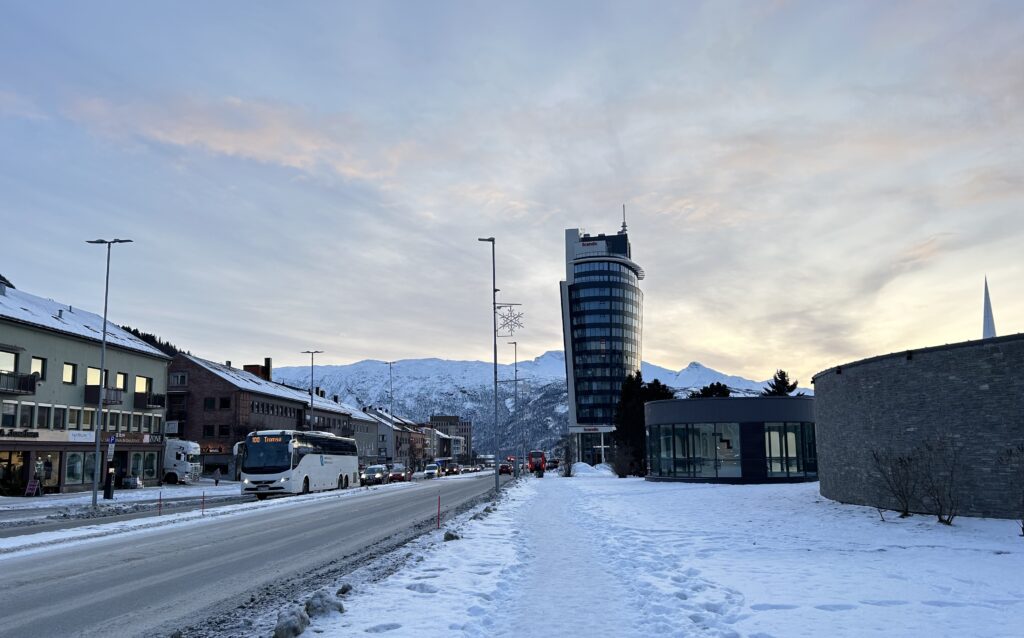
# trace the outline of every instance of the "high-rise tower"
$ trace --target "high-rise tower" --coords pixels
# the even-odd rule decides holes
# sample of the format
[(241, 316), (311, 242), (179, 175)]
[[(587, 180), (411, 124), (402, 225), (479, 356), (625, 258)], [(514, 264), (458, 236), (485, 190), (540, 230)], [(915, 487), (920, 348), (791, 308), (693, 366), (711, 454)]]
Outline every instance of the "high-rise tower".
[(983, 339), (993, 338), (997, 336), (996, 332), (987, 282), (987, 277), (986, 275), (984, 286), (983, 331)]
[(641, 349), (643, 296), (638, 284), (644, 277), (644, 270), (632, 260), (626, 225), (623, 220), (622, 230), (613, 235), (589, 235), (572, 228), (565, 231), (566, 259), (566, 278), (560, 285), (569, 406), (569, 431), (577, 437), (578, 459), (593, 463), (604, 460), (604, 434), (614, 431), (614, 418), (625, 376), (640, 370), (642, 356)]

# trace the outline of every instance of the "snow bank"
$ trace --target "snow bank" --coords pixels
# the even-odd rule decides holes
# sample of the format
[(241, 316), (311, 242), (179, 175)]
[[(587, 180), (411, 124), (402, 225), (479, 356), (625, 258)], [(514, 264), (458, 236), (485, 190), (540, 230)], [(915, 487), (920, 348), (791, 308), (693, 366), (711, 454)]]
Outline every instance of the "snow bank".
[(578, 462), (573, 464), (572, 468), (573, 476), (590, 478), (615, 477), (615, 473), (606, 464), (601, 464), (595, 467), (582, 462)]

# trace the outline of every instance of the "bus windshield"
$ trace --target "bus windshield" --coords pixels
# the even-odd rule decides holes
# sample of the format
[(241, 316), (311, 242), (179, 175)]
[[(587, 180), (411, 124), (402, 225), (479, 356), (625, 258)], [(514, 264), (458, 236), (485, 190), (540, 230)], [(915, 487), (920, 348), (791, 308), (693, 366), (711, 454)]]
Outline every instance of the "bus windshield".
[(283, 472), (291, 469), (292, 456), (290, 443), (292, 438), (287, 435), (272, 435), (268, 436), (252, 435), (247, 438), (243, 454), (242, 471), (251, 474), (270, 474)]

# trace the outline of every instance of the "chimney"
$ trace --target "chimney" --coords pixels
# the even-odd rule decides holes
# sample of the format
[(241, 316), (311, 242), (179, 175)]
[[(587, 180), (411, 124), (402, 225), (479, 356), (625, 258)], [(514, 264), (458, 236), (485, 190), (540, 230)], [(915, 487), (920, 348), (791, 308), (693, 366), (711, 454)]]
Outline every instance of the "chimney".
[(230, 360), (229, 360), (225, 362), (226, 367), (231, 368), (232, 366), (232, 364)]
[(333, 395), (333, 401), (336, 403), (340, 403), (339, 399), (339, 395)]
[(58, 309), (58, 313), (57, 317), (58, 319), (62, 319), (63, 317), (63, 309)]
[(323, 388), (319, 391), (319, 395), (321, 398), (325, 398), (326, 396), (326, 392)]
[(272, 358), (266, 357), (264, 360), (264, 377), (267, 381), (272, 380)]

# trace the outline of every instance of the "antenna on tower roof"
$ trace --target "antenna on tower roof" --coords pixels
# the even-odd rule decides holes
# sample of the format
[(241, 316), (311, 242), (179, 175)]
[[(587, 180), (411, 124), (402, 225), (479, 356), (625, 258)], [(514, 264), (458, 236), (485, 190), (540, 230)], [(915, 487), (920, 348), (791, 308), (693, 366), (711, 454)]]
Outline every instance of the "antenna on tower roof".
[(623, 220), (621, 229), (620, 234), (623, 234), (627, 232), (626, 215), (626, 209), (625, 204), (622, 205), (623, 215)]

